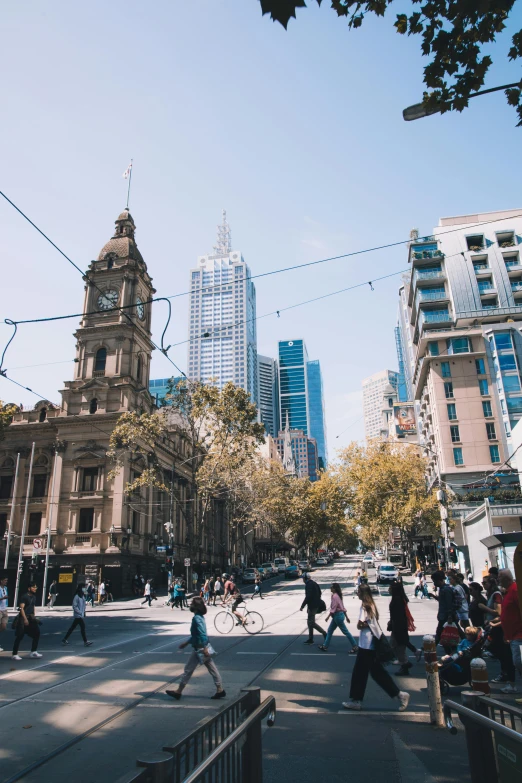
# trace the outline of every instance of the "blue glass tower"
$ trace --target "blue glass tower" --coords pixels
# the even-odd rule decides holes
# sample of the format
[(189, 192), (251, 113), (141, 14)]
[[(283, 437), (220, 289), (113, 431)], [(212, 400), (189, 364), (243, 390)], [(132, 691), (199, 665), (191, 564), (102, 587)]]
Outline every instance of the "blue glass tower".
[(327, 462), (326, 431), (323, 386), (320, 364), (318, 360), (307, 361), (308, 411), (309, 409), (309, 436), (315, 440), (317, 444), (318, 459), (320, 469), (325, 469)]

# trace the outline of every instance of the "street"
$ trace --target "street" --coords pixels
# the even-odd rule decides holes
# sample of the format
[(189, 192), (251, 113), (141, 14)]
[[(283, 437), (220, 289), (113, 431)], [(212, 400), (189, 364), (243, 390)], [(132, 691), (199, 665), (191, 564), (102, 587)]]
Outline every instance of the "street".
[[(70, 647), (63, 648), (60, 641), (72, 618), (65, 608), (43, 612), (41, 651), (45, 657), (38, 661), (27, 658), (27, 639), (22, 646), (23, 662), (13, 663), (8, 650), (1, 654), (2, 781), (76, 780), (82, 783), (109, 783), (134, 767), (137, 756), (174, 742), (223, 704), (209, 701), (214, 688), (204, 667), (199, 667), (178, 704), (165, 695), (165, 688), (181, 674), (187, 652), (177, 648), (188, 632), (190, 613), (165, 607), (160, 597), (150, 609), (139, 600), (88, 610), (87, 632), (94, 645), (85, 650), (78, 630), (71, 636)], [(383, 763), (393, 763), (394, 780), (432, 780), (456, 781), (467, 773), (463, 733), (455, 737), (429, 726), (423, 663), (414, 665), (411, 677), (402, 678), (402, 687), (412, 693), (408, 712), (398, 713), (396, 704), (370, 681), (363, 713), (344, 712), (340, 703), (347, 699), (354, 656), (348, 656), (349, 642), (337, 631), (326, 654), (315, 647), (305, 647), (306, 613), (298, 611), (304, 596), (303, 582), (278, 579), (263, 583), (267, 598), (247, 602), (265, 617), (264, 633), (252, 637), (236, 626), (228, 636), (217, 635), (212, 621), (218, 609), (208, 608), (207, 625), (227, 693), (225, 703), (236, 696), (242, 687), (253, 684), (276, 696), (278, 714), (275, 727), (264, 733), (265, 774), (267, 781), (279, 780), (284, 767), (285, 780), (310, 779), (311, 773), (323, 774), (327, 763), (330, 781), (341, 781), (347, 765), (363, 780), (372, 778)], [(328, 606), (331, 581), (341, 582), (354, 636), (360, 602), (353, 596), (353, 575), (357, 560), (350, 556), (312, 574), (321, 585)], [(410, 606), (418, 628), (412, 640), (418, 645), (423, 634), (434, 630), (436, 602), (411, 599)], [(382, 585), (377, 602), (383, 626), (387, 625), (387, 588)]]

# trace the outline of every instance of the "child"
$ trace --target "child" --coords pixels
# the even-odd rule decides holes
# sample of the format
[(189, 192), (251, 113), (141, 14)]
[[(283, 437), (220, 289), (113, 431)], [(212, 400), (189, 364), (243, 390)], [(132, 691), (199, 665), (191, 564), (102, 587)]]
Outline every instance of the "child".
[(223, 688), (220, 674), (211, 656), (213, 651), (209, 644), (204, 616), (208, 612), (204, 601), (200, 596), (192, 599), (189, 609), (194, 615), (191, 625), (191, 635), (189, 639), (181, 644), (179, 650), (183, 649), (189, 644), (193, 646), (193, 651), (187, 662), (177, 690), (167, 690), (166, 693), (177, 700), (181, 699), (181, 694), (199, 663), (204, 664), (212, 677), (216, 686), (216, 692), (210, 699), (220, 699), (225, 697), (226, 693)]
[(444, 664), (447, 664), (450, 660), (454, 660), (452, 666), (458, 671), (462, 671), (461, 667), (457, 662), (460, 657), (476, 643), (480, 633), (479, 629), (472, 626), (468, 626), (465, 631), (465, 638), (460, 641), (457, 647), (457, 652), (453, 655), (446, 655), (441, 658), (441, 661), (438, 665), (440, 669)]

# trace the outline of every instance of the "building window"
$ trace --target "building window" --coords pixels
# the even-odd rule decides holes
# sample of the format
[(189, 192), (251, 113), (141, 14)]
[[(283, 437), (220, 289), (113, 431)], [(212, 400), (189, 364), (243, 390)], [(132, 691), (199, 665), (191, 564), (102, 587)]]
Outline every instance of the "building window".
[(139, 532), (139, 516), (140, 518), (139, 512), (133, 510), (132, 515), (132, 529), (133, 533), (138, 534)]
[(460, 442), (460, 437), (459, 426), (457, 425), (452, 425), (450, 428), (451, 439), (453, 443), (458, 442)]
[(141, 355), (138, 355), (137, 360), (137, 380), (141, 382), (142, 370), (142, 360)]
[(44, 407), (40, 410), (39, 415), (39, 421), (40, 423), (45, 422), (45, 421), (47, 417), (47, 409)]
[(487, 436), (489, 440), (495, 440), (496, 438), (495, 424), (493, 423), (488, 423), (486, 424)]
[(9, 499), (11, 496), (13, 482), (13, 478), (12, 474), (7, 476), (0, 476), (0, 499)]
[(0, 513), (0, 539), (4, 538), (7, 528), (7, 513)]
[(484, 359), (480, 358), (482, 359), (476, 359), (475, 362), (477, 374), (481, 375), (486, 374)]
[(456, 406), (454, 403), (451, 403), (447, 405), (448, 418), (450, 421), (455, 420), (457, 419), (457, 415)]
[(451, 371), (450, 362), (441, 362), (442, 377), (447, 378), (451, 377)]
[(498, 463), (500, 462), (500, 458), (499, 449), (498, 445), (493, 445), (489, 447), (491, 460), (492, 463)]
[(32, 498), (41, 498), (45, 496), (46, 488), (47, 478), (46, 474), (36, 474), (33, 479), (33, 489)]
[(495, 333), (495, 343), (497, 350), (512, 350), (513, 348), (510, 332), (506, 333)]
[(438, 342), (429, 342), (428, 345), (429, 354), (432, 356), (438, 356), (439, 354), (439, 349)]
[(101, 372), (105, 371), (106, 365), (106, 361), (107, 353), (106, 348), (102, 347), (96, 352), (95, 361), (94, 372)]
[(83, 469), (82, 484), (82, 492), (92, 492), (96, 490), (97, 481), (98, 473), (98, 468), (94, 467), (93, 467)]
[(502, 354), (497, 357), (501, 371), (505, 371), (516, 370), (517, 368), (516, 362), (514, 354)]
[(493, 416), (491, 402), (489, 401), (484, 401), (482, 402), (483, 412), (485, 417), (491, 417)]
[(507, 376), (503, 375), (502, 379), (505, 392), (520, 392), (521, 389), (520, 382), (518, 375)]
[(42, 512), (32, 512), (29, 517), (28, 532), (28, 536), (35, 536), (39, 535), (41, 530), (41, 526)]
[(97, 398), (93, 398), (90, 402), (89, 409), (89, 413), (92, 414), (96, 413), (98, 406)]
[(484, 379), (480, 379), (479, 382), (479, 387), (481, 396), (487, 396), (489, 393), (488, 385), (488, 381)]
[(444, 385), (445, 397), (448, 398), (452, 398), (454, 397), (453, 386), (452, 382), (445, 382)]
[(454, 460), (455, 466), (460, 466), (464, 464), (462, 448), (458, 447), (453, 449)]
[(92, 531), (94, 524), (94, 508), (80, 508), (79, 522), (78, 533), (88, 533)]
[(447, 340), (447, 351), (448, 355), (467, 353), (471, 352), (471, 346), (469, 338), (465, 337), (460, 338), (451, 338)]

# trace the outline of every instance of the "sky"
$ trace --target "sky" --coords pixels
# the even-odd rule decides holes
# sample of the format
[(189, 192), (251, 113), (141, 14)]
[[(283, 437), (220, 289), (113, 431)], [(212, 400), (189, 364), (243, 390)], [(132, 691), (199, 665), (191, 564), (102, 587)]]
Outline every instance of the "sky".
[[(133, 0), (92, 1), (88, 4), (7, 0), (0, 11), (0, 189), (83, 270), (110, 237), (126, 199), (125, 167), (134, 160), (130, 208), (137, 227), (136, 238), (160, 297), (187, 292), (190, 268), (213, 247), (222, 209), (226, 207), (234, 249), (242, 252), (254, 275), (408, 239), (412, 227), (428, 235), (443, 216), (521, 207), (520, 156), (522, 132), (502, 93), (475, 98), (467, 111), (405, 123), (401, 109), (422, 99), (424, 59), (417, 38), (398, 36), (393, 27), (394, 14), (367, 19), (360, 30), (350, 31), (326, 3), (300, 10), (287, 31), (262, 14), (257, 0), (158, 0), (146, 4)], [(256, 281), (258, 317), (363, 282), (362, 287), (258, 320), (258, 352), (276, 357), (277, 341), (303, 337), (311, 359), (320, 359), (323, 373), (330, 458), (352, 440), (363, 439), (361, 379), (384, 368), (397, 369), (394, 337), (401, 270), (408, 268), (406, 245), (269, 276)], [(0, 197), (0, 322), (80, 312), (83, 304), (83, 282), (79, 273)], [(64, 382), (73, 378), (76, 318), (47, 324), (21, 325), (3, 363), (10, 377), (37, 392), (36, 396), (0, 377), (0, 399), (32, 407), (40, 397), (58, 402)], [(509, 30), (491, 49), (496, 60), (487, 87), (518, 80), (520, 71), (507, 61)], [(166, 345), (186, 340), (188, 296), (175, 297)], [(156, 350), (150, 377), (168, 377), (178, 371)], [(158, 341), (165, 325), (166, 305), (158, 302), (153, 309), (153, 339)], [(184, 372), (187, 367), (186, 344), (170, 350), (169, 356)], [(0, 351), (13, 331), (0, 323)], [(371, 288), (367, 281), (394, 274)]]

